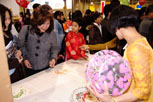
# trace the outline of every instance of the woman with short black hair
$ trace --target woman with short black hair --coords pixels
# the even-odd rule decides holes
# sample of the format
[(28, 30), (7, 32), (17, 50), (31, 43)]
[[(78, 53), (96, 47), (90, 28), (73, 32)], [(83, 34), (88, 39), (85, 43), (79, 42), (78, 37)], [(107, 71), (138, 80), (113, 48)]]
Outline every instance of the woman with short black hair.
[(137, 32), (136, 27), (137, 27), (138, 15), (136, 11), (132, 8), (124, 5), (121, 5), (113, 10), (110, 17), (109, 21), (110, 31), (117, 36), (119, 40), (125, 39), (127, 43), (127, 46), (125, 47), (124, 58), (127, 59), (130, 64), (132, 71), (132, 79), (131, 84), (128, 90), (120, 96), (114, 97), (110, 96), (107, 87), (105, 87), (105, 92), (101, 94), (99, 94), (96, 90), (94, 86), (89, 86), (90, 91), (96, 96), (103, 102), (148, 102), (152, 102), (153, 98), (153, 90), (152, 86), (153, 76), (152, 70), (153, 70), (152, 64), (153, 66), (153, 51), (151, 47), (147, 41), (146, 38), (141, 35)]

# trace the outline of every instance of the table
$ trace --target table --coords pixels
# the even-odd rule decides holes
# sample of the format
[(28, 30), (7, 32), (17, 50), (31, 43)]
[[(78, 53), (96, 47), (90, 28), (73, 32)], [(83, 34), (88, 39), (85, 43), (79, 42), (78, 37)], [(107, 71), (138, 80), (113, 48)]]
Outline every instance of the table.
[[(83, 60), (70, 60), (63, 63), (56, 65), (55, 68), (52, 69), (50, 68), (41, 72), (24, 79), (12, 84), (12, 92), (15, 97), (15, 95), (19, 95), (19, 97), (18, 98), (14, 98), (14, 102), (70, 102), (71, 96), (74, 90), (79, 88), (82, 87), (86, 86), (85, 73), (85, 69), (88, 62), (89, 61)], [(23, 93), (22, 92), (24, 93), (20, 96), (19, 93)]]

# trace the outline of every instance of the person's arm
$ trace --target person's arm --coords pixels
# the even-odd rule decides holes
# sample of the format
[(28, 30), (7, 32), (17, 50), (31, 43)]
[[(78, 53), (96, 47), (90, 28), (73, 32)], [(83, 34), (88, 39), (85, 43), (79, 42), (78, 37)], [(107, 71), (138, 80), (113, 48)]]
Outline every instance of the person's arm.
[(113, 48), (117, 47), (116, 46), (116, 42), (117, 38), (116, 37), (110, 41), (107, 42), (103, 44), (102, 44), (88, 45), (88, 46), (90, 50), (102, 50), (108, 48), (108, 49)]
[(110, 95), (108, 89), (109, 91), (107, 84), (108, 83), (104, 83), (104, 91), (105, 89), (104, 93), (100, 94), (99, 94), (94, 86), (94, 85), (87, 86), (87, 87), (93, 95), (97, 97), (100, 101), (101, 102), (134, 102), (139, 99), (133, 95), (130, 91), (127, 93), (117, 97), (113, 97)]
[(151, 51), (146, 47), (142, 45), (137, 44), (137, 46), (134, 46), (129, 49), (128, 51), (127, 49), (127, 54), (128, 60), (132, 68), (133, 79), (134, 81), (134, 85), (133, 89), (129, 92), (121, 96), (115, 98), (117, 102), (132, 102), (136, 100), (147, 100), (149, 98), (151, 91), (151, 86), (152, 88), (151, 81), (151, 72), (150, 72), (151, 70), (150, 65), (151, 67), (150, 63), (151, 65), (150, 61), (152, 56), (152, 53), (148, 52)]
[(50, 33), (53, 33), (51, 34), (52, 36), (52, 40), (51, 38), (52, 42), (51, 55), (51, 60), (54, 59), (56, 60), (57, 58), (58, 52), (59, 52), (57, 39), (56, 34), (54, 31)]
[(143, 43), (140, 43), (135, 46), (131, 47), (129, 51), (127, 51), (127, 55), (128, 55), (129, 62), (132, 68), (134, 80), (135, 84), (133, 89), (132, 92), (133, 95), (140, 99), (148, 99), (150, 94), (152, 85), (151, 84), (151, 68), (152, 58), (152, 54), (149, 48), (149, 47), (143, 45)]

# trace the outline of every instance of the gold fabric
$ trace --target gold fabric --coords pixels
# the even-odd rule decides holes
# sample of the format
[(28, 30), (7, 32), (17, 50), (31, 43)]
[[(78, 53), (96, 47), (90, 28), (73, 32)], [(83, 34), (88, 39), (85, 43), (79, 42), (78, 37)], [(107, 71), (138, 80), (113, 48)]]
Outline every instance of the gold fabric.
[(142, 101), (136, 101), (139, 102), (153, 102), (153, 83), (152, 85), (153, 79), (153, 71), (152, 73), (153, 67), (153, 51), (152, 49), (145, 38), (141, 38), (137, 40), (129, 46), (127, 48), (124, 53), (124, 57), (127, 59), (130, 64), (132, 71), (132, 76), (133, 74), (132, 81), (131, 85), (129, 89), (132, 93), (135, 96), (141, 100), (144, 100)]
[(117, 38), (116, 38), (112, 39), (112, 40), (107, 42), (103, 44), (98, 44), (92, 45), (88, 45), (90, 50), (103, 50), (109, 48), (107, 49), (111, 48), (115, 48), (116, 46), (116, 42)]

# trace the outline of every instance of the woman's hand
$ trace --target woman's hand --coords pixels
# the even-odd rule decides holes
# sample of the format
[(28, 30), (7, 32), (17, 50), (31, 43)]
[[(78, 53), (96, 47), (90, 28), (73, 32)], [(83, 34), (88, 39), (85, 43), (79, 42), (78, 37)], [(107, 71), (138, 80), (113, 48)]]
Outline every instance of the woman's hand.
[(23, 60), (23, 57), (21, 56), (20, 57), (16, 57), (18, 60), (20, 64)]
[(80, 49), (83, 50), (88, 50), (89, 48), (89, 46), (84, 44), (85, 45), (80, 46)]
[(24, 63), (27, 68), (32, 69), (32, 66), (28, 60), (25, 60)]
[(49, 63), (50, 68), (53, 68), (55, 66), (56, 60), (54, 59), (52, 59)]
[(19, 62), (20, 64), (23, 60), (23, 57), (21, 56), (22, 54), (20, 50), (17, 50), (15, 55)]
[(17, 50), (15, 55), (16, 57), (20, 57), (22, 54), (20, 50)]
[(105, 88), (104, 93), (99, 94), (96, 89), (93, 85), (87, 86), (87, 87), (93, 95), (95, 95), (98, 99), (99, 97), (100, 102), (112, 102), (112, 98), (109, 93), (107, 83), (105, 83)]

